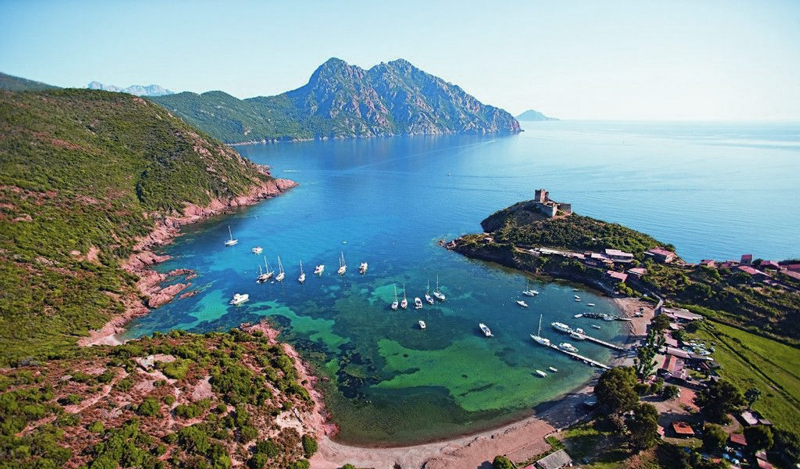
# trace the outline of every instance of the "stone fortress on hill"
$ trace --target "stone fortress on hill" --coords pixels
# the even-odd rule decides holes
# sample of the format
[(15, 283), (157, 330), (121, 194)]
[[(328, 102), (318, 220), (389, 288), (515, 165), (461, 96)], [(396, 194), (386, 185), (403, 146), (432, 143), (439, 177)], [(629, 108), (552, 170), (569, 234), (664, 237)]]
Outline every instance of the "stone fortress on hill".
[(572, 209), (571, 204), (563, 203), (559, 203), (549, 198), (547, 189), (536, 189), (534, 200), (534, 207), (541, 213), (549, 218), (554, 218), (558, 215), (562, 215), (566, 216), (572, 214)]

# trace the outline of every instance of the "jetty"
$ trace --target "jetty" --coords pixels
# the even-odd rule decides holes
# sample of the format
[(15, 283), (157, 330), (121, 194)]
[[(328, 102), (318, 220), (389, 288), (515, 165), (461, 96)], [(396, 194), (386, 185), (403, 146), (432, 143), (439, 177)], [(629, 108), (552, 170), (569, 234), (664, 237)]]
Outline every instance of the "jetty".
[(604, 370), (608, 370), (612, 368), (607, 365), (576, 353), (563, 350), (552, 344), (548, 346), (557, 351), (565, 354), (576, 360), (581, 361), (591, 366), (594, 366)]
[(623, 351), (624, 347), (610, 343), (594, 337), (590, 336), (586, 334), (582, 334), (585, 338), (587, 340), (606, 347), (619, 351)]

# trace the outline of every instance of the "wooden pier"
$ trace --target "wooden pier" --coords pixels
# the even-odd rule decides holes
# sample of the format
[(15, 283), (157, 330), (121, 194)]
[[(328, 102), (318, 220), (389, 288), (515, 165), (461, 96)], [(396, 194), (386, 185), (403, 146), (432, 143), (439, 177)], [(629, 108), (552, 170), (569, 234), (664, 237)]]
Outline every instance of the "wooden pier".
[(581, 361), (589, 365), (597, 367), (604, 370), (609, 370), (610, 368), (609, 366), (578, 354), (561, 349), (556, 346), (551, 344), (549, 347), (555, 350), (565, 354), (576, 360)]
[(623, 351), (624, 347), (619, 346), (590, 336), (586, 334), (582, 334), (585, 338), (587, 340), (606, 347), (619, 351)]

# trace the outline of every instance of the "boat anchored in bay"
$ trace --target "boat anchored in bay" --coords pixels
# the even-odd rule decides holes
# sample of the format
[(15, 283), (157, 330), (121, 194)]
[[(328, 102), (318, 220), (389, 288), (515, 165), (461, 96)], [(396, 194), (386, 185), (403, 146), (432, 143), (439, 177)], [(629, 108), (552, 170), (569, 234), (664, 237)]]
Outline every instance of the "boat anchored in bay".
[(238, 239), (234, 239), (232, 235), (232, 232), (230, 226), (228, 226), (229, 232), (230, 237), (229, 240), (225, 241), (224, 245), (227, 247), (230, 247), (235, 245), (238, 244)]

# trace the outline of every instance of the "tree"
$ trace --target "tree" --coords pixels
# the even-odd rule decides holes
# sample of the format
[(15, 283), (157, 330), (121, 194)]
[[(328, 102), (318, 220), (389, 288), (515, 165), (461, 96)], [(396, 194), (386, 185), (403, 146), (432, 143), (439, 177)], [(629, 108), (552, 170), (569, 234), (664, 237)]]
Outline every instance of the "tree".
[(514, 467), (510, 460), (504, 456), (499, 455), (494, 458), (492, 465), (493, 469), (513, 469)]
[(604, 372), (599, 379), (598, 383), (595, 387), (594, 392), (597, 398), (600, 409), (604, 412), (610, 414), (620, 414), (632, 409), (638, 401), (639, 397), (635, 390), (635, 386), (637, 383), (636, 375), (634, 369), (630, 367), (616, 367)]
[(711, 383), (708, 387), (696, 396), (695, 403), (701, 408), (703, 412), (710, 421), (723, 423), (728, 421), (727, 415), (741, 408), (745, 402), (744, 398), (736, 387), (724, 380), (720, 380)]
[(658, 351), (665, 344), (665, 338), (654, 329), (650, 329), (645, 345), (638, 348), (637, 357), (634, 361), (637, 376), (643, 381), (645, 381), (654, 374), (657, 361), (654, 359)]
[(666, 314), (662, 313), (655, 316), (651, 322), (651, 329), (659, 333), (664, 331), (669, 328), (670, 324), (670, 319)]
[(632, 416), (627, 423), (630, 434), (629, 441), (636, 450), (643, 450), (652, 447), (656, 442), (658, 438), (658, 411), (653, 405), (646, 403), (640, 403), (634, 407)]
[(318, 444), (317, 444), (316, 440), (308, 435), (303, 435), (302, 440), (302, 444), (304, 452), (306, 458), (311, 458), (316, 452), (318, 448)]
[(704, 425), (703, 444), (703, 450), (710, 453), (714, 453), (721, 450), (725, 446), (728, 436), (721, 426), (714, 424), (708, 423)]
[(680, 394), (680, 390), (677, 386), (671, 385), (667, 385), (663, 388), (662, 395), (665, 400), (670, 400), (676, 398)]
[(137, 414), (147, 417), (157, 416), (160, 412), (160, 406), (157, 400), (149, 397), (144, 399), (137, 409)]
[(766, 426), (749, 426), (744, 429), (744, 435), (750, 449), (754, 451), (757, 451), (762, 449), (767, 450), (771, 449), (773, 445), (773, 437), (771, 429)]
[(762, 393), (758, 388), (751, 388), (746, 391), (744, 396), (748, 404), (748, 409), (751, 409), (753, 404), (761, 397)]

